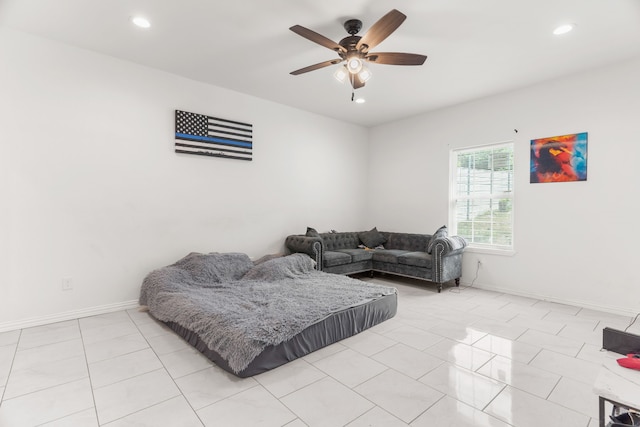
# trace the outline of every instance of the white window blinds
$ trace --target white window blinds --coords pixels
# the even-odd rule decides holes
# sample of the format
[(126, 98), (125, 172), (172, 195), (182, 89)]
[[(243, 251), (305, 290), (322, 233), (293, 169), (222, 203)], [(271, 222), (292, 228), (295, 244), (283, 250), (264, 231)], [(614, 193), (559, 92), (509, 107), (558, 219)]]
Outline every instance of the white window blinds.
[(503, 143), (475, 148), (452, 151), (451, 225), (454, 233), (467, 239), (471, 247), (504, 250), (513, 250), (513, 180), (514, 174), (513, 143)]

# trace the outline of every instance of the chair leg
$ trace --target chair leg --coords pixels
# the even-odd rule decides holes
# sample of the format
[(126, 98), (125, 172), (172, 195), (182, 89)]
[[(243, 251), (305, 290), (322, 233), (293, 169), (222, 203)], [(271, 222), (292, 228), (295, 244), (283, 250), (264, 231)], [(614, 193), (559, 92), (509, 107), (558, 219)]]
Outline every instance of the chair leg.
[(438, 293), (441, 293), (442, 289), (442, 284), (438, 284)]
[(460, 284), (460, 278), (456, 278), (455, 280), (455, 284), (458, 288)]

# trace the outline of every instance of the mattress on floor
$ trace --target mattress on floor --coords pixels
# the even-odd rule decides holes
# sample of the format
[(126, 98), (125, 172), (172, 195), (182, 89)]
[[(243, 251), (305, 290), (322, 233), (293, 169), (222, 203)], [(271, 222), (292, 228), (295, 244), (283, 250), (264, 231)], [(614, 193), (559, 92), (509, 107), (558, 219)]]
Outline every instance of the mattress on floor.
[(353, 336), (367, 329), (395, 316), (397, 309), (397, 294), (391, 294), (333, 314), (307, 328), (289, 340), (277, 345), (268, 346), (243, 370), (236, 373), (229, 366), (226, 360), (204, 343), (196, 333), (173, 322), (164, 322), (168, 326), (218, 366), (227, 371), (240, 377), (250, 377), (270, 370), (346, 338)]
[(361, 281), (344, 276), (316, 271), (314, 260), (303, 254), (295, 254), (266, 261), (255, 265), (244, 253), (191, 253), (174, 264), (152, 271), (144, 280), (141, 289), (140, 304), (147, 306), (152, 316), (168, 325), (221, 367), (239, 376), (248, 376), (263, 372), (337, 341), (354, 335), (395, 315), (397, 303), (395, 288)]

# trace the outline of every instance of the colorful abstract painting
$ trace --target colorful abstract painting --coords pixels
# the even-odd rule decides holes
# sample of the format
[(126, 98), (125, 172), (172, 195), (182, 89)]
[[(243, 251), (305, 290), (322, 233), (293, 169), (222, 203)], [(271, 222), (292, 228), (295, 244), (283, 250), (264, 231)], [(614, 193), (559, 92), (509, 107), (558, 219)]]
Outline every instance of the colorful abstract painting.
[(587, 152), (588, 132), (543, 138), (531, 140), (530, 183), (536, 183), (582, 181), (587, 181)]

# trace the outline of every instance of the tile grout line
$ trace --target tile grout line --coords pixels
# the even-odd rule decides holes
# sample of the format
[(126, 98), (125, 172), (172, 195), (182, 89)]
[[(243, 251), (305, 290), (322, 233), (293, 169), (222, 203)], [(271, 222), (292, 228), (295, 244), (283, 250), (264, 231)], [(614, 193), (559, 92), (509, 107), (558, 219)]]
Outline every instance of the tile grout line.
[[(138, 324), (134, 321), (129, 312), (126, 309), (125, 311), (134, 324), (136, 328), (147, 344), (149, 349), (153, 352), (167, 374), (175, 386), (179, 391), (182, 397), (202, 425), (205, 426), (204, 422), (201, 418), (199, 414), (192, 404), (186, 397), (183, 391), (179, 386), (173, 376), (169, 373), (167, 368), (161, 358), (148, 340), (144, 333), (140, 329)], [(146, 312), (148, 316), (152, 316), (151, 315), (148, 310)], [(172, 400), (175, 396), (171, 398)], [(205, 368), (204, 370), (209, 368)]]
[(15, 347), (8, 372), (7, 375), (7, 379), (4, 385), (0, 394), (0, 407), (3, 401), (4, 403), (4, 396), (8, 387), (9, 381), (10, 380), (18, 350), (19, 345), (23, 330), (21, 328), (15, 345)]
[(545, 400), (549, 400), (549, 398), (553, 393), (558, 386), (560, 382), (564, 377), (565, 376), (560, 376), (556, 382), (553, 387), (549, 392), (545, 398)]
[(84, 358), (85, 360), (85, 364), (87, 371), (91, 393), (93, 403), (93, 407), (96, 418), (96, 422), (100, 425), (100, 420), (97, 408), (93, 384), (91, 377), (91, 372), (89, 366), (89, 364), (86, 353), (86, 349), (84, 340), (84, 336), (79, 320), (78, 321), (78, 325), (83, 351)]
[(490, 416), (491, 416), (489, 413), (485, 412), (485, 411), (498, 396), (499, 396), (509, 387), (515, 388), (515, 387), (508, 385), (510, 384), (503, 383), (503, 387), (480, 411)]
[[(439, 392), (443, 395), (427, 408), (406, 424), (410, 425), (436, 405), (441, 401), (446, 398), (449, 397), (455, 400), (458, 400), (454, 398), (445, 393)], [(464, 405), (464, 402), (460, 402), (463, 403)]]
[(55, 419), (46, 421), (42, 423), (37, 424), (36, 427), (43, 426), (50, 423), (60, 421), (71, 416), (82, 413), (83, 412), (93, 408), (86, 408), (63, 416)]
[[(166, 399), (162, 401), (157, 402), (147, 407), (140, 409), (128, 414), (124, 415), (121, 417), (111, 420), (107, 423), (105, 425), (107, 425), (115, 422), (119, 420), (122, 420), (130, 416), (141, 412), (153, 407), (158, 406), (171, 400), (175, 399), (175, 398), (183, 396), (182, 393), (179, 395), (173, 396)], [(97, 425), (102, 426), (103, 424), (100, 423)]]

